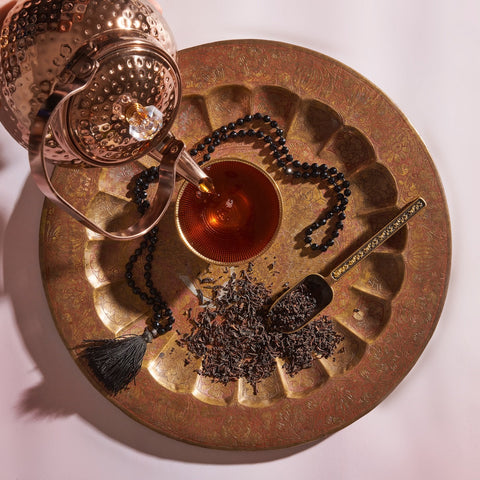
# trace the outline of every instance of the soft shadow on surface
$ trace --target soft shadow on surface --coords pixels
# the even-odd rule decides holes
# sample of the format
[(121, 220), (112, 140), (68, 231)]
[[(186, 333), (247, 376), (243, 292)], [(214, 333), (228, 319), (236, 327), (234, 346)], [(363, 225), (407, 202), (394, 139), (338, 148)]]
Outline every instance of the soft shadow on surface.
[(4, 264), (5, 292), (10, 295), (15, 311), (19, 331), (25, 345), (43, 377), (43, 381), (38, 385), (25, 391), (17, 406), (19, 415), (37, 420), (78, 415), (107, 436), (135, 450), (157, 457), (187, 462), (209, 464), (245, 464), (271, 461), (293, 455), (311, 447), (312, 444), (278, 450), (249, 452), (213, 450), (186, 444), (166, 437), (151, 430), (130, 418), (112, 404), (97, 391), (82, 374), (60, 338), (47, 304), (41, 279), (38, 250), (38, 230), (43, 198), (32, 179), (28, 178), (6, 229), (4, 249)]

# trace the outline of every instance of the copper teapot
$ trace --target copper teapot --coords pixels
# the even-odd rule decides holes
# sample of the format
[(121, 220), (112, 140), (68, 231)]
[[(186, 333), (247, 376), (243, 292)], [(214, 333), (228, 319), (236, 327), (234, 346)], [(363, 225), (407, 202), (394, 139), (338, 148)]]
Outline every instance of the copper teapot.
[[(28, 150), (32, 174), (41, 191), (50, 199), (90, 229), (112, 239), (132, 239), (144, 234), (158, 222), (169, 205), (177, 173), (207, 192), (211, 187), (209, 179), (188, 154), (183, 143), (170, 133), (181, 99), (181, 81), (176, 59), (175, 41), (158, 7), (146, 0), (20, 0), (9, 12), (4, 21), (0, 38), (0, 120), (13, 138)], [(159, 161), (159, 185), (151, 206), (145, 215), (122, 231), (107, 231), (88, 218), (59, 194), (52, 182), (50, 171), (52, 165), (74, 167), (107, 167), (139, 159), (147, 154)]]

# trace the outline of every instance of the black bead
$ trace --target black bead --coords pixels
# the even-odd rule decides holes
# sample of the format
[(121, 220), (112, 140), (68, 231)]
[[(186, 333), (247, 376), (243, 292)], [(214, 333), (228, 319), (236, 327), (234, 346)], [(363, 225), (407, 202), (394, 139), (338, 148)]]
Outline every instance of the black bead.
[(205, 149), (205, 144), (198, 144), (197, 146), (197, 150), (200, 151), (201, 151)]
[(236, 127), (235, 123), (232, 122), (228, 124), (227, 128), (230, 130), (234, 130)]
[(338, 218), (341, 220), (345, 220), (346, 218), (346, 214), (342, 212), (338, 214)]
[(330, 169), (329, 167), (328, 173), (331, 175), (335, 175), (337, 173), (337, 169), (335, 167), (331, 167)]
[(244, 119), (245, 122), (251, 122), (253, 118), (252, 115), (249, 114), (245, 116)]
[(245, 122), (244, 118), (239, 118), (238, 120), (237, 118), (236, 125), (238, 126), (242, 126)]
[(220, 130), (220, 133), (226, 133), (228, 129), (227, 126), (221, 126), (219, 130)]
[(301, 176), (301, 172), (297, 171), (296, 170), (293, 174), (294, 177), (296, 178), (300, 178)]
[(304, 242), (307, 244), (312, 242), (312, 238), (309, 236), (307, 236), (304, 238)]
[(305, 172), (302, 173), (302, 177), (306, 179), (310, 178), (310, 173), (305, 171)]
[(313, 228), (309, 227), (305, 230), (305, 234), (308, 236), (312, 234), (314, 230)]
[(213, 153), (215, 150), (215, 146), (213, 145), (209, 145), (207, 149), (207, 150), (209, 153)]
[(347, 189), (344, 190), (344, 195), (346, 196), (350, 196), (351, 194), (351, 190), (347, 188)]
[(257, 113), (254, 114), (254, 118), (260, 120), (258, 119), (262, 119), (262, 114), (257, 112)]
[(212, 138), (210, 137), (206, 137), (204, 140), (204, 144), (208, 145), (209, 144), (212, 142)]
[(304, 162), (302, 165), (302, 167), (304, 170), (308, 170), (310, 168), (310, 164), (308, 162)]
[(301, 167), (301, 163), (297, 160), (296, 160), (292, 162), (292, 166), (296, 168), (300, 168)]
[(276, 129), (276, 134), (280, 137), (282, 137), (284, 133), (284, 130), (280, 128)]
[(270, 126), (273, 128), (277, 128), (278, 124), (278, 122), (273, 120), (270, 122)]

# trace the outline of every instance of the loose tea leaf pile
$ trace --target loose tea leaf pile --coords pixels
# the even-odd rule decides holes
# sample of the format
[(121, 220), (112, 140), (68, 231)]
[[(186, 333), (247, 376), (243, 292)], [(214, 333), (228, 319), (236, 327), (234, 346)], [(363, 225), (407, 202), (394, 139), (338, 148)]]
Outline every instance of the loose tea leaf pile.
[[(276, 358), (281, 358), (286, 373), (293, 376), (303, 369), (311, 367), (316, 357), (327, 358), (332, 355), (342, 338), (334, 329), (331, 320), (324, 316), (312, 322), (297, 332), (290, 334), (279, 333), (269, 327), (268, 309), (271, 305), (271, 293), (265, 285), (254, 281), (247, 272), (243, 271), (238, 277), (234, 272), (226, 284), (213, 286), (211, 302), (192, 319), (193, 329), (178, 340), (178, 344), (186, 347), (195, 358), (202, 358), (202, 363), (198, 373), (225, 384), (243, 377), (253, 388), (253, 393), (257, 394), (257, 383), (271, 375), (276, 366)], [(311, 297), (299, 291), (290, 301), (304, 306), (306, 312), (310, 311)], [(285, 307), (285, 315), (289, 314), (290, 302), (281, 302)], [(295, 308), (293, 314), (298, 316), (302, 308)]]
[(311, 317), (317, 306), (317, 300), (306, 285), (303, 283), (294, 288), (280, 301), (271, 309), (268, 319), (271, 328), (280, 331), (291, 331), (304, 324), (305, 320)]

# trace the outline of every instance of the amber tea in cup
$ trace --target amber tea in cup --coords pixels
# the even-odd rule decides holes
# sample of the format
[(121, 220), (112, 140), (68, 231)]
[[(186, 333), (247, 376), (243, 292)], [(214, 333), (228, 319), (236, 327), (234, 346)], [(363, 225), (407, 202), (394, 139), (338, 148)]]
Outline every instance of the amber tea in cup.
[(282, 201), (278, 187), (271, 177), (260, 167), (247, 161), (236, 159), (224, 159), (208, 163), (204, 169), (212, 180), (215, 188), (215, 193), (203, 193), (190, 184), (185, 184), (179, 192), (176, 207), (176, 221), (181, 237), (190, 250), (207, 261), (219, 264), (234, 264), (249, 261), (261, 254), (269, 247), (279, 230), (282, 214)]

